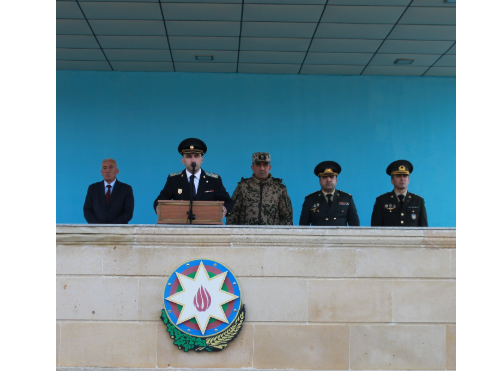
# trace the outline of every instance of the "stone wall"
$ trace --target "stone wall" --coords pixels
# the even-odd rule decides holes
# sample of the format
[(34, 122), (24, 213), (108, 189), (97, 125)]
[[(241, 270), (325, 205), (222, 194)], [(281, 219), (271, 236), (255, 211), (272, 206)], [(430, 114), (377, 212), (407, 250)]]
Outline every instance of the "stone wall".
[[(370, 370), (455, 370), (455, 229), (413, 228), (351, 228), (215, 226), (155, 226), (145, 225), (115, 226), (57, 225), (57, 278), (56, 365), (59, 370), (87, 367), (100, 368), (212, 368)], [(159, 318), (163, 307), (163, 292), (168, 276), (184, 261), (205, 258), (222, 262), (238, 277), (246, 310), (246, 322), (239, 336), (222, 353), (185, 353), (173, 345), (165, 326)]]

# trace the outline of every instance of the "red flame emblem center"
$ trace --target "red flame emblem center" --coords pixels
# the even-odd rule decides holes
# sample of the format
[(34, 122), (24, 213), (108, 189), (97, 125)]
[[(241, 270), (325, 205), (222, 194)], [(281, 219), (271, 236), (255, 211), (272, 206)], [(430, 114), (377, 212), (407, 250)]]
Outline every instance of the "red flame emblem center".
[(195, 307), (199, 312), (203, 312), (207, 310), (210, 307), (211, 303), (211, 297), (206, 289), (201, 285), (201, 286), (198, 290), (196, 295), (194, 297), (193, 303)]

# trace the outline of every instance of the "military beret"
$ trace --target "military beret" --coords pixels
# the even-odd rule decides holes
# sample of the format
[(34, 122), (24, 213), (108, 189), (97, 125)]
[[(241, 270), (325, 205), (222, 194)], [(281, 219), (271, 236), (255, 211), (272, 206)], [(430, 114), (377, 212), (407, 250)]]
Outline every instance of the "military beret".
[(325, 161), (320, 163), (315, 167), (314, 172), (316, 176), (339, 176), (337, 175), (341, 173), (341, 166), (337, 163), (333, 161)]
[(270, 163), (271, 159), (270, 153), (262, 152), (257, 152), (252, 155), (252, 161), (253, 163), (266, 162)]
[(207, 152), (207, 148), (205, 144), (202, 140), (195, 138), (187, 138), (180, 143), (178, 147), (178, 152), (183, 155), (183, 154), (188, 153), (200, 153), (203, 155)]
[(405, 160), (398, 160), (393, 162), (387, 167), (386, 172), (388, 175), (403, 174), (411, 174), (413, 170), (413, 166), (409, 161)]

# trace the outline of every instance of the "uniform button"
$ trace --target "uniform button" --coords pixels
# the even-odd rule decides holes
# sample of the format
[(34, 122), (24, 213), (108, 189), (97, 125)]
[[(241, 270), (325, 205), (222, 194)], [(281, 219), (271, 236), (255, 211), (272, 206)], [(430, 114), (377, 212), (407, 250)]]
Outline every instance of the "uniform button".
[(344, 212), (344, 210), (341, 211)]
[(404, 213), (401, 213), (402, 216), (404, 216)]
[(336, 218), (333, 219), (336, 220)]
[(325, 219), (328, 220), (328, 218)]
[(405, 223), (403, 222), (405, 221), (401, 221), (401, 224)]

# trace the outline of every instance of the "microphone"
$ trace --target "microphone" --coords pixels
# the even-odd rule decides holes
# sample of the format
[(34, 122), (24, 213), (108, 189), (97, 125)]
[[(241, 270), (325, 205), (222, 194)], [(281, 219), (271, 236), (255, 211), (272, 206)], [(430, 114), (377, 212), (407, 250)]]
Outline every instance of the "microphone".
[(192, 220), (195, 220), (195, 216), (193, 213), (193, 199), (195, 190), (194, 187), (194, 179), (195, 169), (197, 165), (195, 162), (191, 162), (192, 172), (192, 176), (190, 176), (191, 180), (190, 181), (190, 198), (189, 211), (187, 211), (187, 213), (190, 224), (192, 224)]

